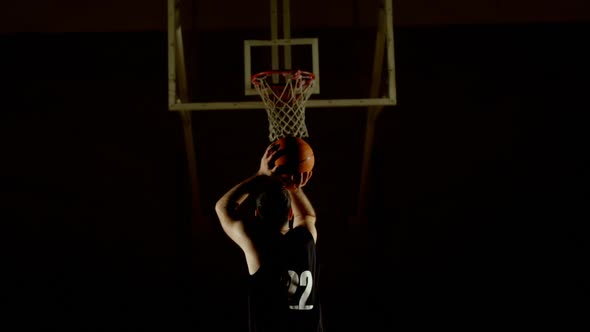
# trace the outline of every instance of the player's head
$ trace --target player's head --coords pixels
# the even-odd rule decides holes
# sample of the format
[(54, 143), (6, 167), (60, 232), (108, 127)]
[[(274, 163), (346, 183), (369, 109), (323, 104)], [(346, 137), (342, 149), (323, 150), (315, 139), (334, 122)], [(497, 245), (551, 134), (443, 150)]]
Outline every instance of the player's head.
[(279, 230), (285, 226), (289, 221), (291, 217), (291, 204), (289, 192), (279, 181), (274, 181), (266, 187), (256, 198), (256, 212), (262, 224), (266, 227)]

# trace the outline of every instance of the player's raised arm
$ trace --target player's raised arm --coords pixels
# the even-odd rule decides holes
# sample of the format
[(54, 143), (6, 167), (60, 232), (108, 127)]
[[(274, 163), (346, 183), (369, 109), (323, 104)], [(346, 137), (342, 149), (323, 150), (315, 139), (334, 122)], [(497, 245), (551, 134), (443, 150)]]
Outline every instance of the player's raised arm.
[(256, 186), (256, 182), (258, 175), (254, 175), (237, 184), (225, 193), (216, 203), (215, 210), (221, 225), (225, 233), (242, 248), (246, 245), (248, 245), (243, 222), (243, 216), (240, 214), (239, 209), (249, 195), (252, 193)]
[(276, 152), (269, 146), (266, 150), (261, 159), (259, 169), (257, 173), (237, 184), (229, 190), (216, 202), (215, 209), (221, 224), (224, 230), (232, 240), (236, 241), (235, 236), (240, 236), (243, 231), (243, 216), (240, 215), (240, 207), (249, 196), (254, 196), (262, 191), (264, 186), (269, 184), (269, 178), (273, 173), (276, 167), (272, 165), (271, 160)]

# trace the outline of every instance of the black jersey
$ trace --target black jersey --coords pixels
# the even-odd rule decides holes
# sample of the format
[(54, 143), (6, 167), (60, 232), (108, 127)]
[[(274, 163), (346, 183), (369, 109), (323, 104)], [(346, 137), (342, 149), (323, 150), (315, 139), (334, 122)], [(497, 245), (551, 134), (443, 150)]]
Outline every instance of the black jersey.
[(319, 261), (315, 243), (313, 237), (307, 228), (302, 225), (291, 230), (284, 235), (278, 235), (270, 240), (258, 241), (257, 245), (261, 253), (261, 265), (258, 271), (250, 276), (249, 305), (249, 322), (250, 332), (319, 332), (323, 331), (321, 308), (320, 304)]

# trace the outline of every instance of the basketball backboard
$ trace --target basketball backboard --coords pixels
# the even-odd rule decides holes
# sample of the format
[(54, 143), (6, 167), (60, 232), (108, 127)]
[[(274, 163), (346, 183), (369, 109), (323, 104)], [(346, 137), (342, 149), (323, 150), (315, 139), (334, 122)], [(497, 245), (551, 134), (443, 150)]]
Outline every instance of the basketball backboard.
[[(263, 71), (293, 69), (313, 73), (315, 80), (312, 93), (301, 110), (308, 111), (312, 109), (365, 108), (367, 115), (359, 191), (359, 214), (364, 210), (375, 121), (382, 107), (397, 105), (394, 52), (394, 30), (392, 0), (274, 0), (240, 1), (168, 0), (168, 99), (170, 111), (178, 111), (182, 117), (195, 205), (199, 204), (195, 152), (190, 111), (216, 111), (246, 109), (268, 110), (252, 83), (252, 75)], [(330, 121), (338, 121), (340, 117), (334, 116)]]
[(322, 0), (209, 1), (187, 0), (168, 0), (169, 74), (169, 109), (179, 111), (215, 110), (249, 108), (265, 109), (251, 82), (251, 75), (262, 71), (274, 69), (299, 69), (315, 73), (316, 79), (313, 93), (307, 104), (307, 108), (322, 107), (363, 107), (396, 105), (396, 99), (393, 30), (393, 14), (391, 0)]

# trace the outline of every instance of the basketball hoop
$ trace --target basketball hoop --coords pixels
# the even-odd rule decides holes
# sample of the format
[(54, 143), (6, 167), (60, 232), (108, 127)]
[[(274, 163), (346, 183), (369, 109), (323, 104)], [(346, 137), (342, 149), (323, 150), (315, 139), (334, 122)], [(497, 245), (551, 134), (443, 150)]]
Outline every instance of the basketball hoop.
[(261, 97), (266, 109), (269, 122), (269, 138), (271, 142), (284, 136), (309, 137), (305, 121), (305, 104), (313, 92), (313, 86), (316, 76), (312, 73), (299, 70), (272, 70), (258, 73), (253, 75), (251, 81)]

